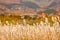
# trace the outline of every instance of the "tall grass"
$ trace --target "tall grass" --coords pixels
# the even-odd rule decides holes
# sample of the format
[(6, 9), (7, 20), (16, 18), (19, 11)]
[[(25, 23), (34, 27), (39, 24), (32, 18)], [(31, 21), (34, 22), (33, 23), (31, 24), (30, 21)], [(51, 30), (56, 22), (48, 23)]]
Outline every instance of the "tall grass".
[[(29, 25), (29, 24), (27, 24), (25, 19), (23, 19), (23, 24), (20, 24), (18, 22), (16, 24), (11, 23), (9, 24), (9, 21), (6, 21), (6, 23), (4, 25), (2, 25), (2, 22), (0, 21), (0, 40), (60, 40), (60, 17), (59, 16), (53, 16), (53, 17), (51, 17), (51, 19), (48, 18), (48, 17), (45, 17), (45, 20), (43, 21), (43, 20), (38, 23), (36, 22), (36, 23), (33, 23), (33, 25)], [(49, 21), (50, 20), (50, 21)]]

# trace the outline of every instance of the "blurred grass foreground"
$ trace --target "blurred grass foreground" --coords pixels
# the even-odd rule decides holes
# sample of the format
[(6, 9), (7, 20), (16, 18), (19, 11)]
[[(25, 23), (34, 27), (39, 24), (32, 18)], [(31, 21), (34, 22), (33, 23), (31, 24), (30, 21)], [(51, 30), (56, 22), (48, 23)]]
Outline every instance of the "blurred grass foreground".
[(0, 14), (0, 40), (60, 40), (60, 15), (55, 15), (51, 16), (47, 15), (42, 16), (32, 15), (34, 16), (26, 15), (21, 15), (7, 14)]

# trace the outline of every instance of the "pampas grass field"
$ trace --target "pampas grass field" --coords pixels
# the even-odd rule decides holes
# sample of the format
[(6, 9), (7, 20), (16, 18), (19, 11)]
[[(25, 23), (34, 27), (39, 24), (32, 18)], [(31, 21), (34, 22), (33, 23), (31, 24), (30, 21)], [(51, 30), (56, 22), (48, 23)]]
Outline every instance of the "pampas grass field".
[[(28, 18), (27, 19), (21, 19), (21, 18), (19, 19), (17, 16), (18, 19), (19, 19), (18, 21), (17, 19), (15, 20), (16, 17), (15, 16), (13, 17), (8, 18), (9, 16), (4, 16), (3, 15), (0, 17), (0, 40), (60, 40), (60, 16), (51, 16), (49, 20), (49, 17), (42, 17), (43, 18), (37, 19), (38, 17), (35, 20), (32, 21), (30, 17), (30, 20), (28, 20)], [(2, 20), (4, 20), (2, 21)], [(15, 23), (15, 22), (17, 22)], [(15, 17), (15, 18), (14, 18)], [(12, 19), (11, 18), (12, 18)], [(11, 20), (10, 19), (11, 19)], [(21, 19), (21, 20), (20, 19)], [(41, 20), (40, 20), (41, 19)], [(12, 20), (13, 20), (13, 21)], [(17, 21), (16, 20), (17, 20)], [(20, 21), (19, 21), (20, 20)], [(21, 22), (21, 23), (20, 23)], [(31, 23), (31, 24), (30, 24)]]

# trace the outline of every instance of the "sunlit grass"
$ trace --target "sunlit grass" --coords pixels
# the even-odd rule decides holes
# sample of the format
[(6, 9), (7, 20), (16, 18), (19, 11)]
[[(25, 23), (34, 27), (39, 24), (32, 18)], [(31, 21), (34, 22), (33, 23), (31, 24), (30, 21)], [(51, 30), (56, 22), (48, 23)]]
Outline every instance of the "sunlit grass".
[(49, 16), (49, 15), (41, 17), (37, 16), (37, 17), (32, 16), (34, 17), (29, 16), (25, 17), (26, 16), (16, 15), (10, 15), (6, 14), (8, 15), (2, 14), (4, 15), (0, 15), (0, 40), (60, 40), (60, 16), (59, 15)]

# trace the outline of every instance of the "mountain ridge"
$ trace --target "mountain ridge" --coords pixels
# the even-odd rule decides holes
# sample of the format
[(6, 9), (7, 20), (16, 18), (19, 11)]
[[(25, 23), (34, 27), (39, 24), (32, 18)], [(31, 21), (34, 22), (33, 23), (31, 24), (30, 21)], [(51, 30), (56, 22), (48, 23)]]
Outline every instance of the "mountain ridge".
[[(13, 5), (13, 4), (17, 5), (22, 6), (22, 5), (26, 7), (33, 8), (33, 9), (36, 8), (41, 8), (39, 5), (33, 2), (29, 1), (24, 1), (26, 2), (18, 3), (9, 4), (5, 3), (0, 3), (0, 5), (4, 5), (9, 7), (10, 8), (15, 5)], [(46, 8), (50, 8), (55, 6), (59, 4), (54, 1), (55, 2), (51, 3), (52, 4), (46, 7)]]

